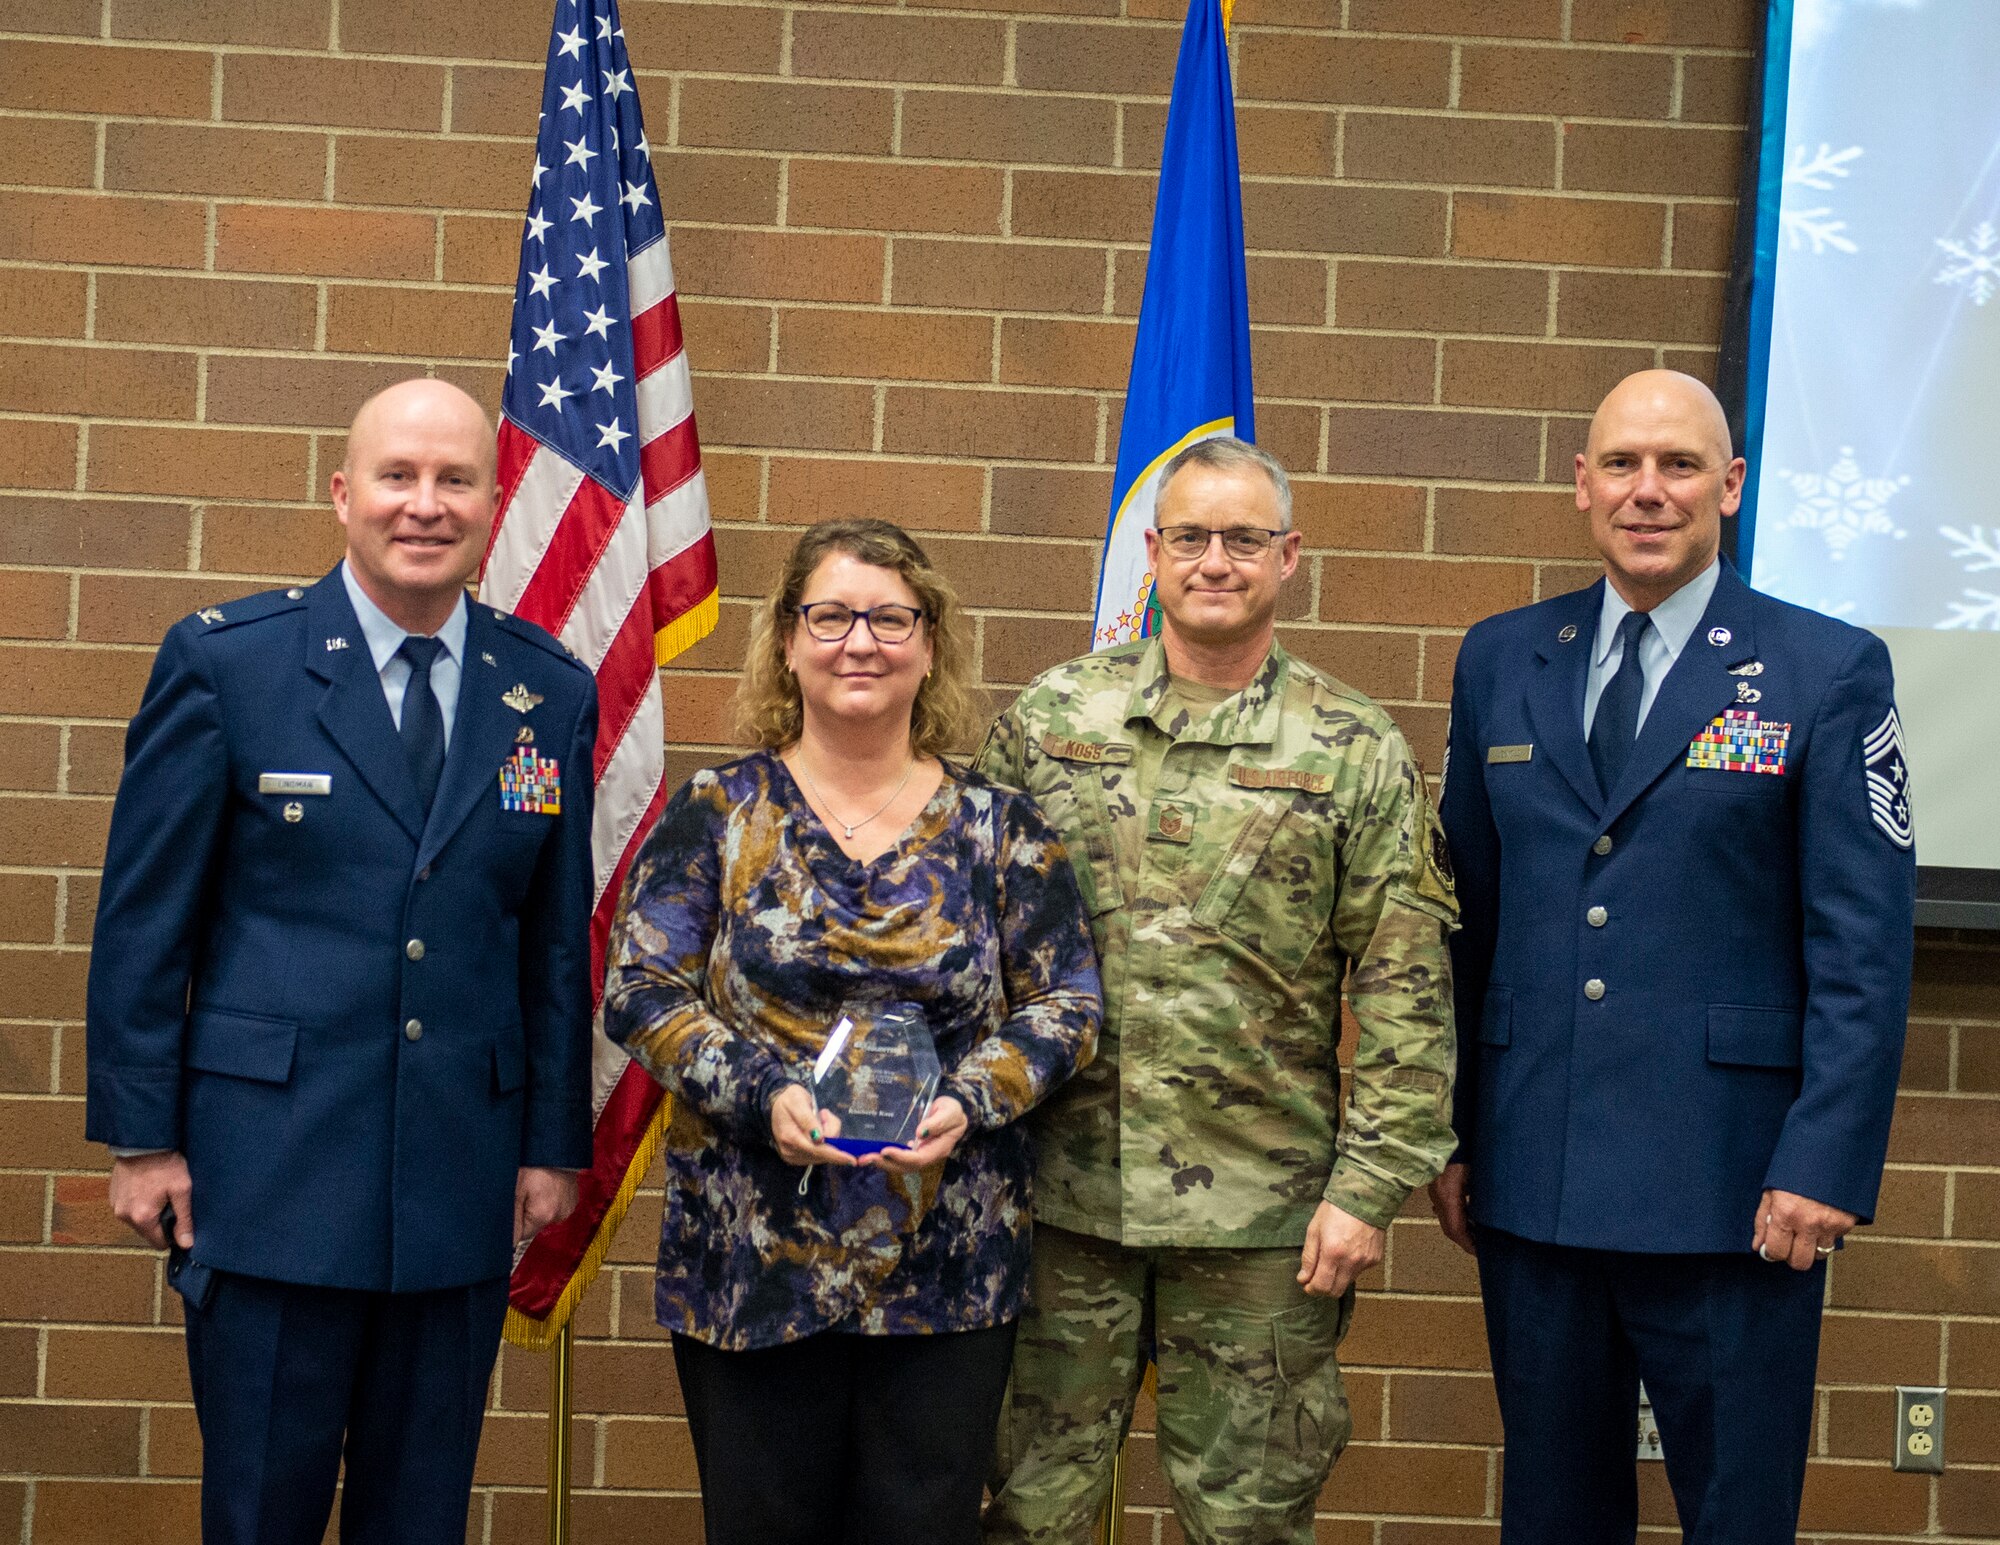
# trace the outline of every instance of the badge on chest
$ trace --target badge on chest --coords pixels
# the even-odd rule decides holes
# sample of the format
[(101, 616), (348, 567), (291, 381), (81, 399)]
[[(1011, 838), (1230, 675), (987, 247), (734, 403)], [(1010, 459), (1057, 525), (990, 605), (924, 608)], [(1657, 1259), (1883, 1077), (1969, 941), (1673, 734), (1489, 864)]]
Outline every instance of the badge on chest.
[(520, 745), (501, 766), (499, 777), (502, 810), (510, 812), (555, 815), (560, 814), (561, 804), (560, 768), (555, 758), (542, 756), (530, 745)]

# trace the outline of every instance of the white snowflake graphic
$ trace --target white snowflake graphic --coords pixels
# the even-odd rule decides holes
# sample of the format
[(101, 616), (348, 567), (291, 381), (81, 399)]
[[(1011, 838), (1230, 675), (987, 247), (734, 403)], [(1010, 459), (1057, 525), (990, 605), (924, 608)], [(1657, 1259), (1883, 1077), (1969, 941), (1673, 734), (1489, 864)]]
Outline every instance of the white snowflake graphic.
[(1833, 559), (1842, 560), (1855, 542), (1870, 535), (1886, 535), (1901, 540), (1908, 534), (1894, 523), (1887, 511), (1888, 502), (1909, 483), (1910, 478), (1865, 478), (1850, 447), (1842, 447), (1832, 467), (1826, 473), (1801, 473), (1781, 469), (1777, 477), (1790, 484), (1798, 500), (1786, 523), (1820, 532)]
[[(1940, 528), (1940, 535), (1953, 544), (1952, 557), (1961, 560), (1967, 574), (2000, 569), (2000, 526), (1991, 530), (1975, 525), (1963, 530), (1947, 527)], [(1948, 616), (1935, 626), (1940, 630), (1957, 629), (2000, 631), (2000, 596), (1966, 587), (1961, 601), (1947, 602)]]
[[(1808, 245), (1816, 256), (1830, 249), (1848, 253), (1857, 252), (1858, 246), (1846, 233), (1846, 221), (1837, 218), (1830, 204), (1808, 209), (1792, 208), (1790, 195), (1781, 198), (1780, 225), (1794, 251)], [(1836, 151), (1823, 141), (1811, 155), (1803, 144), (1791, 151), (1782, 179), (1785, 189), (1808, 188), (1824, 192), (1851, 175), (1850, 164), (1864, 153), (1859, 145)]]
[(1946, 255), (1945, 266), (1936, 277), (1937, 284), (1965, 285), (1974, 304), (1981, 307), (2000, 290), (2000, 237), (1991, 223), (1982, 221), (1966, 242), (1938, 237), (1937, 244)]

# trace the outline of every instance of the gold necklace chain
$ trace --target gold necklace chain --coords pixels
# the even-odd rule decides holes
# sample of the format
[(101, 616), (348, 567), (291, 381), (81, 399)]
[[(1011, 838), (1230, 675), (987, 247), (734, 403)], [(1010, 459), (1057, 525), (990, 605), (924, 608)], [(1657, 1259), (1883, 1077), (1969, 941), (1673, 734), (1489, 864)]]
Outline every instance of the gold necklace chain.
[(796, 764), (808, 787), (828, 816), (841, 826), (847, 839), (852, 840), (858, 829), (872, 822), (886, 812), (901, 795), (913, 774), (917, 759), (912, 758), (901, 779), (886, 801), (871, 814), (851, 823), (833, 812), (830, 804), (806, 767), (804, 757), (800, 756)]

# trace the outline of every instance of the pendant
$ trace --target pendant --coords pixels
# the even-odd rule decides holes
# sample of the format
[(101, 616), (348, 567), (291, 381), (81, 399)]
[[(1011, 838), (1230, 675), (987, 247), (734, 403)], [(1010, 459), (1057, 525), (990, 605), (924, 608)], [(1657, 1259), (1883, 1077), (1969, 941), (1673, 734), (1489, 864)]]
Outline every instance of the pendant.
[(844, 825), (844, 829), (845, 837), (849, 840), (854, 839), (856, 827), (849, 825)]

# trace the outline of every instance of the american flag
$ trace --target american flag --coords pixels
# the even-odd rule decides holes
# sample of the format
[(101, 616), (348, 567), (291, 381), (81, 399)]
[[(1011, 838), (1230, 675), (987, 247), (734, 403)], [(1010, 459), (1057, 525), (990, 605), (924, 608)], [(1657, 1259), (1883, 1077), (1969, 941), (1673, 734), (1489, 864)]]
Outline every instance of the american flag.
[[(514, 307), (499, 442), (500, 507), (480, 589), (483, 600), (546, 627), (594, 670), (599, 694), (594, 851), (593, 977), (601, 990), (605, 944), (627, 867), (664, 803), (663, 709), (656, 666), (709, 633), (717, 618), (717, 570), (663, 212), (615, 0), (556, 0)], [(572, 1218), (538, 1236), (515, 1265), (507, 1335), (523, 1345), (546, 1345), (561, 1328), (598, 1266), (658, 1140), (663, 1095), (658, 1085), (603, 1036), (600, 1023), (595, 1050), (595, 1154)]]

